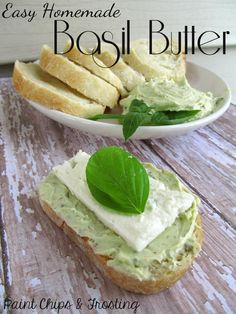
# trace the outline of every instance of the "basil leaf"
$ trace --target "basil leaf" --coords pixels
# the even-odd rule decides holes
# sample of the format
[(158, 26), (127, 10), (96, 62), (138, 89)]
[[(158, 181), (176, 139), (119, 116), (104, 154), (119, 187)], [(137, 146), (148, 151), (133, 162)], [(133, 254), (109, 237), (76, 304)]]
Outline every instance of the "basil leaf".
[(199, 110), (184, 110), (180, 111), (165, 111), (163, 112), (167, 115), (169, 119), (174, 120), (180, 119), (193, 117), (194, 116), (199, 112), (201, 111)]
[(151, 120), (151, 115), (147, 114), (149, 113), (130, 112), (128, 113), (127, 113), (123, 122), (123, 134), (126, 142), (133, 134), (134, 134), (138, 127), (146, 123), (149, 123)]
[(96, 115), (92, 117), (88, 118), (91, 120), (109, 119), (124, 119), (125, 115), (119, 114), (99, 114), (97, 115)]
[(151, 120), (151, 123), (149, 124), (154, 125), (165, 125), (167, 121), (169, 121), (168, 117), (165, 113), (161, 112), (157, 112), (153, 113)]
[(103, 205), (120, 213), (133, 214), (138, 214), (144, 211), (149, 193), (149, 179), (146, 171), (142, 164), (131, 154), (117, 147), (112, 146), (110, 147), (106, 147), (99, 150), (94, 154), (90, 158), (87, 165), (86, 170), (87, 183), (91, 193), (96, 200)]
[(146, 105), (143, 100), (134, 99), (131, 103), (129, 108), (129, 112), (126, 115), (123, 121), (123, 134), (126, 142), (133, 134), (134, 134), (138, 127), (145, 124), (149, 124), (151, 120), (151, 116), (150, 114), (151, 108)]
[(152, 116), (151, 123), (153, 125), (169, 125), (180, 124), (186, 122), (187, 122), (199, 112), (201, 111), (199, 110), (194, 110), (190, 111), (177, 111), (179, 112), (172, 111), (155, 112)]
[(95, 185), (90, 182), (89, 188), (91, 193), (96, 200), (103, 205), (114, 210), (115, 210), (119, 211), (120, 207), (120, 204), (113, 200), (111, 198), (108, 194), (98, 189)]
[(146, 113), (150, 111), (150, 107), (149, 107), (145, 104), (143, 100), (133, 99), (129, 107), (129, 112), (133, 112)]
[(144, 125), (153, 125), (153, 126), (157, 125), (161, 126), (162, 125), (172, 125), (184, 123), (189, 121), (201, 110), (181, 111), (155, 111), (156, 106), (147, 106), (143, 100), (133, 99), (129, 107), (129, 110), (127, 114), (103, 114), (97, 115), (89, 119), (92, 120), (105, 119), (119, 119), (123, 126), (123, 135), (126, 141), (133, 135), (139, 126)]

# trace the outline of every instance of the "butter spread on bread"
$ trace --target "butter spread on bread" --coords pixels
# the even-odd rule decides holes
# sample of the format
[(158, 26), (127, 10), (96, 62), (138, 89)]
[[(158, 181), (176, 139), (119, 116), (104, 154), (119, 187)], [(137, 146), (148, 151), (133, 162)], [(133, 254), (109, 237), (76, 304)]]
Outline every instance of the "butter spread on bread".
[[(154, 183), (149, 196), (151, 201), (145, 211), (153, 211), (153, 203), (158, 202), (163, 208), (156, 212), (156, 220), (160, 220), (164, 227), (158, 235), (142, 249), (132, 246), (123, 236), (118, 234), (118, 230), (107, 223), (99, 212), (100, 209), (94, 210), (94, 204), (91, 200), (92, 196), (87, 194), (84, 171), (87, 161), (88, 155), (80, 151), (76, 156), (61, 166), (56, 167), (40, 185), (38, 190), (40, 201), (44, 210), (49, 216), (89, 257), (104, 274), (119, 286), (130, 291), (147, 294), (160, 291), (172, 285), (185, 273), (200, 250), (202, 241), (201, 221), (197, 209), (199, 202), (198, 198), (190, 193), (187, 188), (183, 185), (173, 173), (158, 169), (149, 164), (144, 164), (150, 179)], [(164, 211), (172, 217), (174, 211), (171, 224), (166, 223)], [(170, 202), (169, 198), (181, 203), (181, 210), (176, 211), (175, 202)], [(142, 238), (143, 228), (139, 233), (136, 229), (136, 237)], [(142, 217), (140, 214), (138, 223), (141, 228)], [(156, 198), (154, 190), (160, 196)], [(85, 198), (90, 198), (89, 203)], [(114, 225), (119, 223), (114, 220)], [(82, 185), (78, 180), (83, 181)], [(134, 231), (130, 229), (130, 234)], [(74, 173), (72, 169), (76, 169)], [(145, 228), (149, 226), (149, 222)]]
[(114, 212), (106, 209), (94, 199), (89, 190), (86, 180), (85, 170), (90, 156), (83, 152), (79, 152), (74, 158), (61, 165), (54, 168), (54, 172), (61, 182), (64, 183), (71, 192), (77, 198), (92, 211), (93, 211), (100, 221), (119, 235), (127, 242), (130, 247), (137, 251), (141, 251), (155, 238), (168, 227), (173, 224), (178, 215), (184, 212), (190, 208), (194, 202), (194, 198), (192, 194), (182, 191), (174, 191), (166, 188), (166, 186), (161, 182), (152, 178), (149, 178), (150, 186), (150, 191), (145, 210), (142, 214), (129, 216)]

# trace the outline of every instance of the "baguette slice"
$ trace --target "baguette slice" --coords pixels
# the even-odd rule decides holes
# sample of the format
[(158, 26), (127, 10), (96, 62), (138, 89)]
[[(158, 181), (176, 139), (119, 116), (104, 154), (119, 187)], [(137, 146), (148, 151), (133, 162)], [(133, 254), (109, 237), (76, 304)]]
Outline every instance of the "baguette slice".
[(101, 105), (96, 103), (85, 97), (42, 70), (38, 64), (34, 63), (28, 63), (28, 64), (17, 61), (15, 63), (13, 74), (13, 83), (17, 91), (24, 97), (28, 99), (39, 103), (51, 109), (54, 109), (62, 111), (66, 113), (82, 117), (90, 117), (94, 115), (103, 113), (105, 108)]
[[(131, 43), (131, 49), (130, 54), (124, 54), (123, 58), (132, 68), (141, 73), (145, 76), (146, 80), (150, 80), (155, 77), (168, 79), (173, 78), (177, 78), (181, 77), (185, 75), (185, 57), (183, 53), (176, 55), (169, 50), (165, 52), (158, 54), (149, 54), (149, 41), (146, 39), (139, 39)], [(153, 40), (153, 53), (157, 53), (162, 51), (165, 47), (165, 42), (161, 40)], [(173, 43), (173, 51), (177, 51), (177, 47)]]
[[(79, 247), (96, 266), (102, 273), (105, 276), (115, 283), (115, 284), (124, 289), (133, 292), (143, 294), (152, 294), (157, 293), (170, 287), (178, 280), (181, 278), (191, 265), (193, 260), (197, 256), (192, 256), (192, 258), (187, 257), (183, 260), (181, 264), (176, 270), (172, 271), (168, 270), (161, 273), (163, 274), (156, 280), (145, 280), (141, 281), (133, 277), (123, 273), (107, 265), (108, 256), (96, 255), (89, 243), (89, 239), (85, 237), (80, 237), (77, 232), (73, 229), (46, 203), (42, 200), (39, 201), (44, 211), (55, 224), (64, 231), (65, 234)], [(197, 223), (194, 232), (196, 240), (201, 248), (203, 237), (201, 222), (201, 218), (199, 214), (198, 214), (196, 222)]]
[(90, 72), (84, 68), (76, 64), (65, 57), (58, 55), (54, 54), (52, 49), (45, 45), (42, 48), (40, 58), (40, 65), (43, 70), (62, 81), (82, 94), (87, 97), (95, 101), (104, 106), (112, 108), (116, 106), (119, 98), (119, 94), (116, 88), (110, 84), (98, 77), (94, 75)]
[(110, 66), (113, 65), (111, 68), (110, 68), (113, 73), (118, 76), (122, 83), (125, 88), (129, 91), (130, 91), (138, 85), (143, 83), (146, 81), (145, 80), (144, 76), (140, 73), (136, 71), (126, 63), (124, 62), (122, 58), (120, 58), (118, 62), (114, 65), (112, 64), (116, 61), (117, 55), (116, 57), (116, 53), (110, 46), (110, 45), (103, 44), (102, 46), (102, 50), (100, 54), (96, 54), (97, 58), (99, 58), (106, 66)]
[[(124, 88), (122, 83), (118, 76), (117, 76), (112, 72), (110, 68), (106, 67), (106, 65), (100, 60), (94, 56), (88, 54), (84, 54), (79, 51), (75, 45), (71, 50), (65, 53), (65, 56), (74, 62), (84, 67), (97, 76), (101, 78), (118, 89), (118, 90), (122, 96), (126, 96), (127, 92)], [(70, 46), (69, 42), (67, 44), (64, 51), (65, 51), (69, 50)], [(81, 49), (86, 52), (84, 53), (90, 53), (84, 48)]]

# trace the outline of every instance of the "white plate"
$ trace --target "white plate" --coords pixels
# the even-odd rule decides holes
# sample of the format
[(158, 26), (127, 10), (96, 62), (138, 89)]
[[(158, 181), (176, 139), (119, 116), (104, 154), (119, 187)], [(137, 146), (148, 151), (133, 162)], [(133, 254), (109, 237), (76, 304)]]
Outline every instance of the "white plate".
[[(208, 116), (198, 120), (186, 123), (176, 125), (164, 126), (145, 126), (139, 127), (132, 137), (132, 139), (162, 138), (163, 137), (180, 135), (197, 129), (206, 125), (218, 119), (229, 107), (231, 99), (231, 92), (226, 82), (216, 74), (196, 64), (188, 62), (187, 65), (187, 78), (193, 87), (205, 92), (210, 91), (215, 95), (223, 98), (217, 110)], [(92, 121), (87, 119), (81, 118), (55, 110), (48, 109), (37, 103), (30, 101), (29, 103), (36, 109), (48, 117), (67, 126), (86, 132), (104, 136), (123, 138), (122, 130), (122, 126), (110, 120), (96, 121)]]

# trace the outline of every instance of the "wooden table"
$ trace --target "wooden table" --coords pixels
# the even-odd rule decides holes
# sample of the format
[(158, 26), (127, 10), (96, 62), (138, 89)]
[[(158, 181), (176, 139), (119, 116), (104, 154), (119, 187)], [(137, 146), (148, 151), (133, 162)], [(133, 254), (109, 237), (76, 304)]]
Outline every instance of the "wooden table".
[[(1, 238), (2, 264), (0, 268), (1, 282), (0, 290), (1, 296), (1, 307), (6, 296), (18, 301), (35, 299), (35, 303), (44, 298), (68, 301), (75, 305), (77, 298), (81, 298), (85, 306), (79, 311), (73, 306), (71, 310), (64, 309), (59, 313), (97, 313), (87, 309), (85, 305), (89, 297), (104, 300), (126, 299), (140, 303), (137, 313), (230, 313), (236, 313), (236, 282), (235, 278), (236, 248), (236, 223), (235, 219), (236, 205), (236, 177), (235, 148), (236, 144), (235, 125), (236, 107), (232, 106), (219, 120), (207, 127), (183, 136), (167, 139), (136, 141), (131, 141), (126, 144), (119, 140), (92, 136), (63, 126), (47, 118), (30, 107), (27, 102), (17, 95), (12, 87), (10, 79), (0, 79), (0, 125), (0, 157), (2, 198), (1, 203)], [(82, 253), (50, 220), (41, 209), (35, 191), (37, 185), (53, 166), (71, 157), (80, 149), (92, 154), (98, 148), (107, 145), (116, 145), (126, 148), (144, 161), (150, 161), (157, 166), (173, 170), (202, 200), (201, 210), (205, 238), (202, 252), (193, 265), (190, 271), (172, 288), (157, 295), (141, 296), (123, 291), (104, 278)], [(13, 310), (12, 313), (58, 313), (54, 310)], [(133, 313), (133, 310), (103, 310), (98, 313)], [(4, 312), (3, 307), (0, 312)]]

